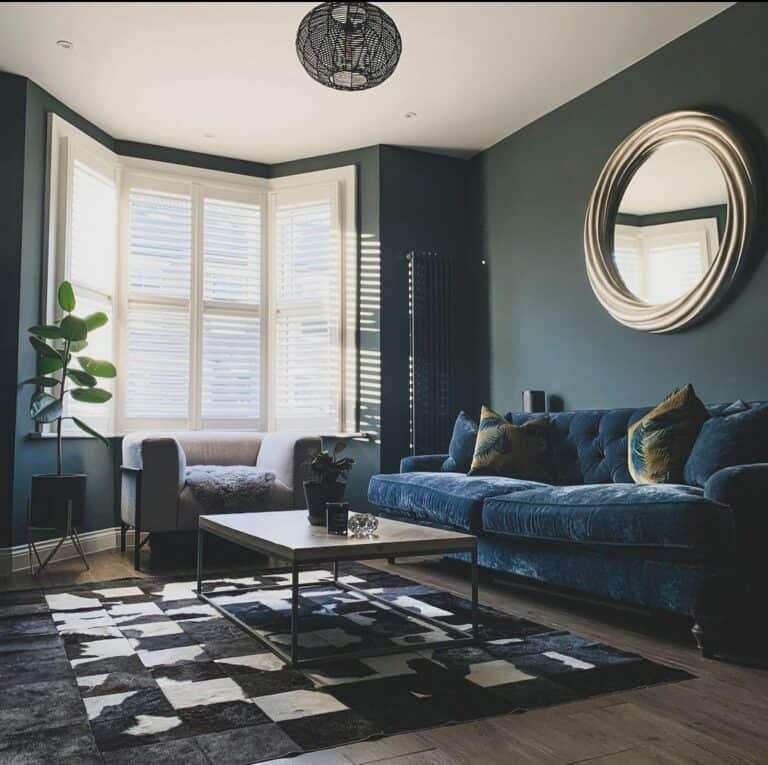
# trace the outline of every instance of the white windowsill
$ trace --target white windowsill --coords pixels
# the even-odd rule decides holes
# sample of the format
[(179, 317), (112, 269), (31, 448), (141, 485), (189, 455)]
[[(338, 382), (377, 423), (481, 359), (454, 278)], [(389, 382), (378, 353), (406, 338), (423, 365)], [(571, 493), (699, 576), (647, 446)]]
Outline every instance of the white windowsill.
[[(29, 432), (26, 437), (29, 440), (47, 440), (56, 439), (56, 433)], [(66, 433), (61, 435), (64, 440), (96, 440), (94, 436), (89, 435), (85, 433), (80, 434), (72, 433)], [(124, 434), (104, 434), (104, 437), (108, 439), (113, 439), (122, 438)]]

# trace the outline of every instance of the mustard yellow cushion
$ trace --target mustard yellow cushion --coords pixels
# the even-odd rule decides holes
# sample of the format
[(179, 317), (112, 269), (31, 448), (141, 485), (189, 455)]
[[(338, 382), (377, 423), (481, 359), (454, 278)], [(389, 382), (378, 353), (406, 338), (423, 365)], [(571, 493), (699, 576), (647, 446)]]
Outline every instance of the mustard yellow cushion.
[(683, 470), (701, 428), (709, 416), (707, 409), (697, 396), (692, 385), (688, 384), (672, 393), (658, 406), (629, 428), (628, 435), (628, 463), (630, 474), (636, 483), (684, 483)]
[(549, 422), (547, 418), (532, 419), (519, 426), (514, 424), (488, 407), (483, 406), (469, 475), (495, 475), (551, 483), (553, 479), (549, 450)]

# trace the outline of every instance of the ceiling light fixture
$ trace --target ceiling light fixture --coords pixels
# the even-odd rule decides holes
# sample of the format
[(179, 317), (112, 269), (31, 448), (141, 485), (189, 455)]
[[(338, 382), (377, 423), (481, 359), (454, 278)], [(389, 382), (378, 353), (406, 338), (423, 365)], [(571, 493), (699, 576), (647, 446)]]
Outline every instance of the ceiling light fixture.
[(384, 82), (396, 69), (402, 50), (402, 41), (394, 21), (375, 4), (364, 2), (324, 2), (313, 9), (302, 20), (297, 31), (296, 49), (299, 60), (312, 79), (332, 89), (354, 91), (372, 88)]
[(74, 48), (74, 43), (72, 41), (64, 39), (56, 40), (56, 45), (61, 48), (67, 50)]
[(411, 111), (404, 113), (404, 118), (407, 119), (416, 119), (419, 115), (415, 112)]

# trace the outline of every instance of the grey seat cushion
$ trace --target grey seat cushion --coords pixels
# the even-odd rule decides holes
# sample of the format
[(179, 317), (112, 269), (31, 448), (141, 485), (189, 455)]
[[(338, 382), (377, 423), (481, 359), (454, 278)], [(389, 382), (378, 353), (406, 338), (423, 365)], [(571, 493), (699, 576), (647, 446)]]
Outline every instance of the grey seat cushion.
[(191, 465), (186, 468), (185, 483), (206, 513), (230, 513), (254, 511), (265, 509), (269, 502), (271, 490), (275, 480), (275, 473), (267, 469), (238, 465)]
[(433, 472), (412, 472), (397, 474), (384, 474), (373, 476), (369, 482), (368, 498), (371, 503), (383, 509), (387, 515), (411, 522), (465, 530), (477, 530), (480, 526), (480, 512), (483, 501), (486, 497), (545, 486), (540, 483), (496, 476), (469, 476), (459, 473)]
[(547, 487), (492, 497), (485, 501), (482, 514), (483, 529), (490, 534), (532, 540), (595, 546), (620, 552), (641, 550), (655, 557), (660, 552), (707, 557), (726, 545), (731, 533), (731, 515), (729, 509), (704, 497), (702, 489), (683, 485), (665, 484), (640, 485), (632, 484), (594, 484), (568, 487)]

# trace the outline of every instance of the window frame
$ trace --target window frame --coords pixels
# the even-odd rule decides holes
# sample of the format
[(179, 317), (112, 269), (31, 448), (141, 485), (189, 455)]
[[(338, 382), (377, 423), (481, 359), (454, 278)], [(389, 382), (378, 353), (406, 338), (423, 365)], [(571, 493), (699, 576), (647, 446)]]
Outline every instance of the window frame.
[[(111, 328), (114, 360), (118, 368), (110, 432), (118, 434), (140, 429), (235, 430), (273, 430), (276, 420), (274, 335), (275, 331), (273, 277), (275, 272), (274, 223), (275, 201), (280, 192), (310, 192), (333, 187), (335, 196), (334, 224), (338, 231), (340, 277), (339, 282), (340, 338), (338, 422), (320, 429), (326, 433), (356, 431), (358, 421), (358, 377), (359, 373), (357, 276), (359, 251), (356, 200), (357, 173), (354, 165), (269, 179), (117, 155), (54, 114), (49, 114), (48, 198), (41, 303), (44, 320), (56, 319), (56, 286), (69, 270), (69, 248), (73, 157), (79, 152), (96, 157), (117, 174), (117, 240)], [(130, 418), (125, 413), (127, 376), (119, 371), (126, 369), (128, 304), (131, 299), (128, 292), (129, 190), (137, 187), (190, 195), (192, 203), (192, 224), (191, 279), (189, 300), (148, 296), (136, 300), (148, 306), (174, 305), (188, 308), (190, 323), (189, 399), (186, 419)], [(260, 331), (260, 406), (259, 417), (230, 419), (204, 417), (202, 410), (203, 358), (203, 323), (206, 312), (229, 313), (258, 319)], [(205, 300), (203, 295), (204, 207), (205, 199), (259, 204), (261, 215), (261, 242), (260, 305)]]
[[(97, 331), (109, 334), (111, 347), (117, 350), (119, 315), (117, 293), (119, 278), (119, 211), (122, 169), (117, 155), (54, 114), (49, 114), (48, 127), (48, 171), (46, 182), (48, 204), (45, 215), (46, 232), (41, 284), (41, 323), (54, 323), (64, 315), (57, 302), (57, 285), (64, 279), (72, 281), (75, 292), (93, 300), (108, 302), (111, 307), (111, 318), (109, 324)], [(115, 184), (115, 219), (117, 224), (114, 236), (115, 263), (111, 294), (71, 280), (72, 231), (74, 172), (75, 161)], [(103, 406), (93, 410), (98, 422), (93, 426), (105, 435), (112, 434), (116, 429), (118, 402), (114, 391), (105, 416)], [(84, 436), (83, 432), (67, 420), (63, 425), (63, 432), (67, 435)], [(54, 424), (42, 425), (42, 433), (52, 433), (55, 429)], [(68, 414), (68, 400), (64, 400), (64, 415)]]

